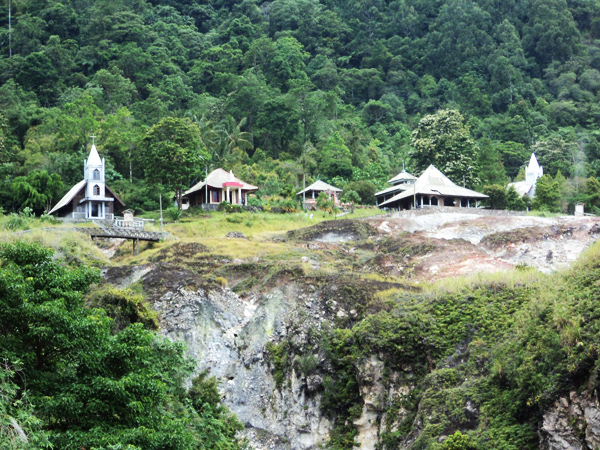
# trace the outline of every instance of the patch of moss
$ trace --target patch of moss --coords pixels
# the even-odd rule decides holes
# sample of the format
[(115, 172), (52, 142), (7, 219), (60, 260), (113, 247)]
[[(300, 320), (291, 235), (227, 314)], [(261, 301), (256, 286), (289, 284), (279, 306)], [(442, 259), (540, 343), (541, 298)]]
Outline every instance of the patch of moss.
[(268, 342), (265, 347), (270, 357), (273, 368), (272, 372), (277, 388), (281, 388), (286, 379), (286, 373), (289, 369), (290, 365), (290, 361), (288, 347), (288, 341), (284, 340), (279, 343)]
[(307, 241), (316, 240), (328, 234), (334, 234), (347, 237), (351, 240), (359, 240), (366, 239), (377, 234), (376, 229), (369, 224), (363, 221), (357, 220), (342, 219), (340, 220), (325, 221), (310, 227), (288, 231), (287, 235), (289, 239)]
[(151, 309), (142, 296), (129, 290), (118, 289), (112, 286), (105, 286), (91, 293), (86, 303), (88, 307), (104, 309), (109, 317), (113, 318), (113, 331), (119, 331), (134, 323), (142, 323), (146, 329), (157, 330), (159, 326), (157, 313)]

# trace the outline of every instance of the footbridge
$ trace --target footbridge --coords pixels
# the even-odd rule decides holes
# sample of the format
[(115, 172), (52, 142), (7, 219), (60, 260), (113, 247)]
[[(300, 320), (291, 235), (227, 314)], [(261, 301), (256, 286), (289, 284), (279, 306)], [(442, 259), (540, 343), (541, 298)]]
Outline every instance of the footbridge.
[(86, 228), (76, 227), (75, 231), (97, 238), (113, 238), (128, 239), (144, 241), (158, 242), (163, 239), (163, 234), (159, 232), (153, 232), (136, 229), (118, 228), (91, 228), (93, 227)]
[(131, 240), (133, 244), (133, 253), (137, 255), (139, 254), (139, 245), (140, 241), (158, 242), (164, 239), (164, 233), (145, 231), (143, 228), (143, 222), (141, 222), (141, 226), (137, 225), (133, 226), (115, 226), (115, 223), (105, 223), (105, 221), (95, 221), (96, 227), (76, 227), (75, 230), (81, 233), (86, 234), (93, 238), (104, 238), (109, 239), (114, 238)]

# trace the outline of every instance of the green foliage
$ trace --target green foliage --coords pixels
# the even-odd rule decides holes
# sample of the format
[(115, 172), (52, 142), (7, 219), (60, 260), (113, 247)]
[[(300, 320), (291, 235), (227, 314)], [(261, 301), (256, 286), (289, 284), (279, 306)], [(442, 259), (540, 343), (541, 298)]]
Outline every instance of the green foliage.
[(343, 196), (341, 197), (341, 201), (350, 205), (351, 210), (352, 214), (354, 212), (354, 208), (356, 203), (360, 202), (361, 199), (359, 195), (356, 191), (350, 190), (345, 190)]
[(152, 330), (158, 330), (158, 316), (144, 300), (142, 295), (136, 294), (128, 290), (122, 290), (110, 287), (94, 291), (88, 300), (87, 305), (93, 308), (102, 308), (112, 320), (113, 332), (122, 330), (131, 324), (140, 323), (147, 329)]
[(2, 227), (9, 230), (14, 230), (25, 229), (29, 228), (30, 221), (24, 215), (20, 214), (11, 213), (2, 223)]
[(28, 207), (46, 212), (50, 211), (52, 202), (58, 198), (58, 194), (62, 191), (64, 185), (60, 177), (57, 173), (49, 174), (46, 171), (34, 170), (25, 177), (18, 177), (13, 180), (11, 187), (17, 203), (21, 208)]
[(519, 195), (512, 185), (506, 190), (506, 209), (516, 211), (524, 211), (527, 209), (527, 205), (523, 199)]
[(487, 205), (492, 209), (497, 209), (501, 210), (506, 208), (507, 198), (507, 191), (505, 187), (501, 185), (491, 185), (484, 187), (484, 194), (490, 196), (486, 201)]
[(449, 436), (446, 440), (443, 441), (442, 445), (438, 447), (441, 450), (476, 450), (477, 448), (472, 442), (468, 436), (463, 435), (460, 431), (456, 431), (453, 435)]
[(478, 154), (478, 165), (479, 171), (478, 178), (483, 185), (505, 185), (508, 181), (502, 160), (499, 152), (497, 148), (490, 139), (483, 139), (481, 142)]
[(552, 212), (559, 212), (559, 201), (561, 196), (558, 182), (550, 175), (546, 174), (539, 178), (536, 183), (535, 196), (532, 204), (532, 208), (538, 210)]
[(377, 188), (373, 183), (369, 181), (362, 180), (360, 181), (354, 181), (349, 183), (344, 186), (344, 190), (347, 191), (351, 190), (356, 192), (359, 195), (360, 199), (357, 203), (364, 205), (375, 205), (375, 198), (374, 194), (377, 192)]
[(14, 366), (4, 360), (0, 368), (0, 450), (40, 449), (51, 448), (47, 433), (41, 430), (41, 420), (34, 415), (33, 408), (27, 394), (19, 395), (19, 387), (12, 381), (16, 375)]
[(287, 378), (287, 372), (289, 364), (288, 345), (287, 341), (283, 341), (279, 343), (268, 342), (265, 348), (269, 353), (273, 367), (273, 376), (277, 387), (281, 388), (284, 382)]
[(183, 211), (184, 210), (177, 208), (179, 207), (170, 207), (165, 210), (165, 214), (173, 221), (177, 221), (182, 217)]
[(352, 177), (352, 167), (351, 154), (339, 132), (334, 132), (331, 136), (322, 150), (321, 157), (320, 167), (324, 174), (330, 179), (331, 179), (337, 176), (344, 178), (348, 178)]
[(414, 149), (412, 156), (418, 171), (422, 171), (432, 164), (454, 181), (459, 183), (464, 179), (468, 186), (474, 186), (480, 181), (477, 177), (476, 145), (465, 122), (464, 118), (457, 110), (440, 110), (436, 114), (426, 116), (420, 120), (418, 126), (412, 133), (412, 145)]
[(328, 212), (332, 215), (335, 205), (334, 200), (325, 192), (321, 192), (317, 198), (316, 203), (318, 209), (323, 211), (325, 217), (325, 213)]
[(588, 197), (587, 199), (587, 203), (590, 207), (595, 208), (600, 207), (600, 183), (597, 178), (591, 177), (586, 181), (584, 189), (585, 193)]
[(195, 425), (199, 447), (203, 448), (219, 450), (238, 450), (245, 447), (243, 442), (238, 441), (236, 437), (237, 432), (243, 430), (244, 426), (238, 421), (236, 417), (230, 414), (226, 408), (221, 402), (221, 397), (218, 391), (217, 383), (214, 377), (208, 377), (206, 372), (202, 372), (192, 379), (192, 385), (187, 395), (191, 402), (193, 409), (199, 414), (199, 420)]
[[(31, 436), (34, 448), (48, 448), (46, 437), (53, 448), (83, 447), (88, 448), (163, 448), (166, 444), (171, 449), (216, 448), (238, 449), (240, 444), (233, 434), (242, 427), (223, 408), (212, 404), (198, 412), (189, 400), (182, 383), (191, 373), (192, 366), (183, 356), (183, 346), (173, 343), (145, 327), (155, 328), (157, 319), (141, 304), (141, 299), (129, 293), (108, 289), (97, 293), (90, 302), (106, 305), (110, 313), (117, 318), (117, 324), (101, 309), (84, 308), (83, 296), (91, 284), (101, 280), (99, 271), (82, 266), (72, 268), (60, 266), (52, 260), (52, 252), (36, 244), (17, 243), (0, 247), (0, 361), (19, 361), (19, 375), (3, 366), (0, 372), (0, 390), (15, 399), (6, 412)], [(3, 414), (0, 419), (0, 432), (6, 432)], [(204, 379), (195, 383), (196, 390), (203, 390)], [(207, 391), (212, 389), (212, 381), (208, 381)], [(0, 408), (8, 408), (4, 402), (0, 402)]]
[(206, 153), (201, 152), (198, 127), (188, 119), (165, 118), (151, 128), (145, 135), (142, 142), (144, 146), (144, 161), (146, 178), (152, 183), (160, 183), (175, 191), (179, 209), (181, 209), (181, 199), (183, 189), (188, 187), (191, 177), (198, 172), (200, 165), (200, 157), (209, 158)]
[[(274, 1), (267, 11), (250, 2), (216, 2), (192, 6), (180, 1), (106, 4), (100, 0), (83, 3), (47, 3), (24, 0), (13, 6), (12, 58), (5, 44), (0, 60), (0, 203), (8, 211), (16, 211), (25, 203), (56, 203), (56, 194), (22, 182), (33, 170), (56, 174), (67, 187), (79, 181), (90, 134), (98, 134), (98, 147), (114, 178), (138, 185), (159, 182), (175, 192), (201, 176), (205, 166), (230, 169), (261, 188), (261, 194), (280, 195), (284, 186), (299, 190), (303, 177), (373, 182), (378, 189), (405, 164), (419, 172), (432, 162), (458, 184), (464, 177), (471, 188), (504, 183), (502, 165), (511, 180), (527, 160), (532, 144), (547, 173), (581, 177), (600, 173), (597, 96), (600, 85), (595, 40), (599, 34), (598, 8), (594, 2), (556, 0), (503, 3), (444, 0), (429, 2), (348, 3), (331, 1)], [(188, 117), (194, 123), (196, 139), (185, 138), (186, 143), (160, 140), (178, 159), (157, 163), (155, 148), (145, 134), (163, 120), (179, 122)], [(433, 140), (422, 121), (439, 115), (438, 111), (460, 111), (462, 117)], [(156, 190), (127, 188), (128, 206), (146, 210), (156, 209)], [(191, 150), (202, 152), (203, 162), (185, 156)], [(363, 203), (374, 201), (354, 186)], [(1, 33), (6, 43), (6, 15)], [(567, 203), (574, 204), (576, 194), (571, 193)], [(38, 215), (46, 206), (32, 206)]]
[(228, 213), (240, 213), (243, 209), (238, 205), (231, 204), (230, 202), (224, 201), (219, 204), (217, 211), (222, 211)]

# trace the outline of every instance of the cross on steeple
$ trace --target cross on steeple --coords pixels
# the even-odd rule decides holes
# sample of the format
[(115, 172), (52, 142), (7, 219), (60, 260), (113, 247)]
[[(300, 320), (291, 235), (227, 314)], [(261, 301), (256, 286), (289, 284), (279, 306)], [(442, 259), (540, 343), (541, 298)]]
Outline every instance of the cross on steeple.
[(89, 137), (91, 137), (93, 142), (92, 141), (92, 145), (95, 145), (95, 140), (96, 136), (93, 134)]

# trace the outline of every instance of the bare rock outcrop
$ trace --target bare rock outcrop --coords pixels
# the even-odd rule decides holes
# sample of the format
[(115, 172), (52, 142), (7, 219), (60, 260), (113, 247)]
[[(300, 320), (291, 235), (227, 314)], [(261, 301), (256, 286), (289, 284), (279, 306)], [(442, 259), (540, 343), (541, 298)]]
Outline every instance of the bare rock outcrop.
[(573, 391), (566, 397), (560, 397), (544, 415), (540, 433), (540, 450), (592, 450), (600, 447), (600, 405), (596, 396), (587, 391), (580, 393)]

